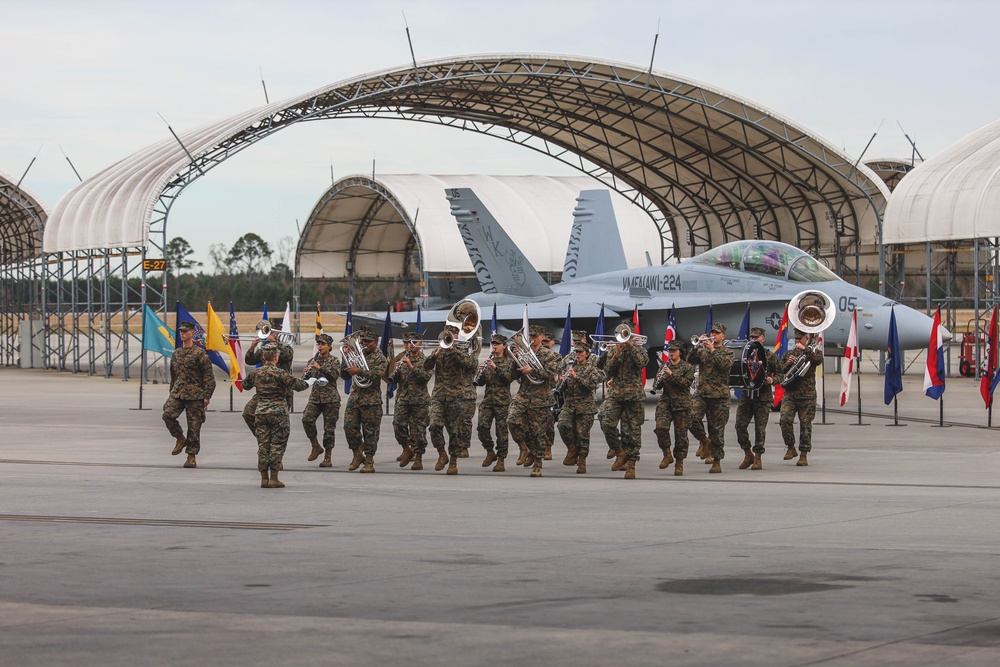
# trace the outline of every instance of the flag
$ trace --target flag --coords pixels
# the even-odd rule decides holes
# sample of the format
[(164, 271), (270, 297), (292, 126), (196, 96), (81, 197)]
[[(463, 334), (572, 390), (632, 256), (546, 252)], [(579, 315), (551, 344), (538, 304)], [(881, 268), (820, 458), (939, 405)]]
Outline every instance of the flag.
[(941, 398), (945, 390), (945, 374), (943, 340), (943, 331), (941, 325), (941, 310), (939, 306), (933, 320), (929, 341), (923, 387), (925, 395), (936, 400)]
[[(640, 334), (640, 326), (639, 321), (638, 310), (637, 305), (635, 305), (632, 319), (634, 326), (634, 334)], [(646, 382), (647, 377), (646, 372), (646, 367), (644, 366), (642, 370), (641, 375), (642, 386), (644, 387)]]
[[(415, 328), (417, 334), (422, 334), (421, 317), (421, 307), (418, 303), (417, 308), (417, 315), (416, 319)], [(495, 319), (494, 321), (494, 330), (495, 328)]]
[[(316, 307), (316, 315), (315, 336), (323, 335), (323, 326), (321, 316), (321, 307), (319, 302), (317, 302)], [(314, 358), (318, 353), (318, 344), (314, 340), (313, 353)]]
[(263, 304), (262, 319), (267, 320), (269, 320), (268, 313), (267, 305), (265, 301)]
[[(599, 339), (599, 337), (604, 335), (604, 305), (602, 302), (601, 308), (595, 330), (594, 337)], [(600, 351), (600, 343), (595, 342), (592, 354), (598, 355)]]
[[(349, 336), (352, 332), (352, 307), (349, 301), (346, 317), (345, 326), (345, 337)], [(348, 377), (344, 381), (344, 391), (345, 395), (350, 394), (352, 379)]]
[[(821, 388), (817, 393), (817, 406), (821, 408), (825, 408), (825, 388), (824, 381), (825, 363), (822, 362), (815, 367), (815, 375), (817, 382)], [(821, 352), (825, 350), (825, 341), (823, 331), (816, 333), (816, 340), (812, 345)]]
[(497, 317), (497, 305), (494, 301), (492, 316), (491, 327), (491, 335), (496, 334), (498, 326)]
[(984, 361), (984, 371), (981, 381), (981, 393), (987, 409), (991, 408), (993, 393), (1000, 379), (1000, 370), (998, 362), (998, 329), (998, 306), (994, 305), (990, 326), (988, 330), (986, 354)]
[(714, 306), (710, 305), (708, 310), (706, 326), (705, 330), (705, 334), (711, 334), (711, 329), (713, 325), (713, 307)]
[[(392, 351), (392, 333), (391, 310), (391, 304), (387, 310), (380, 343), (380, 350), (390, 363), (394, 355)], [(390, 382), (387, 386), (387, 399), (393, 397), (396, 384)]]
[[(195, 330), (193, 342), (197, 346), (206, 350), (211, 362), (229, 374), (229, 368), (225, 361), (228, 357), (224, 358), (216, 349), (206, 349), (206, 333), (204, 329), (186, 309), (181, 305), (179, 301), (175, 301), (175, 325), (179, 325), (180, 321), (191, 321), (195, 326)], [(180, 336), (176, 337), (176, 347), (179, 348), (182, 344)]]
[(667, 364), (669, 360), (668, 349), (669, 342), (677, 337), (675, 318), (675, 306), (673, 303), (671, 309), (669, 316), (664, 338), (664, 345), (661, 354), (661, 361)]
[(567, 310), (567, 314), (564, 326), (563, 335), (560, 344), (560, 356), (565, 358), (569, 353), (572, 345), (571, 318), (571, 307), (568, 303)]
[(206, 347), (211, 359), (212, 352), (218, 355), (223, 362), (222, 366), (213, 360), (214, 363), (227, 372), (233, 382), (239, 378), (240, 372), (240, 364), (232, 349), (225, 340), (223, 334), (227, 331), (223, 327), (221, 320), (209, 302), (207, 306), (206, 321), (207, 319)]
[(844, 406), (849, 398), (852, 376), (859, 363), (859, 356), (860, 352), (858, 344), (857, 315), (856, 311), (852, 315), (852, 320), (842, 365), (842, 384), (840, 396), (840, 406)]
[(528, 307), (527, 302), (524, 307), (523, 318), (522, 326), (524, 330), (524, 335), (527, 337), (529, 334), (529, 325), (530, 327), (528, 312)]
[(243, 355), (242, 347), (239, 337), (239, 333), (232, 301), (229, 302), (230, 318), (229, 345), (235, 357), (239, 362), (238, 367), (239, 371), (235, 383), (236, 388), (240, 391), (243, 392), (242, 382), (244, 375), (242, 363)]
[(291, 326), (292, 320), (290, 310), (290, 306), (288, 302), (286, 302), (286, 310), (283, 317), (282, 325), (280, 331), (282, 332), (292, 334)]
[(142, 343), (142, 348), (165, 356), (172, 356), (173, 352), (176, 347), (174, 331), (170, 330), (167, 326), (147, 304), (144, 308)]
[(902, 391), (902, 354), (899, 343), (897, 327), (893, 306), (890, 313), (889, 333), (887, 343), (887, 352), (888, 356), (885, 369), (884, 403), (888, 405), (892, 402), (896, 395)]
[[(788, 306), (786, 303), (780, 323), (773, 352), (780, 361), (788, 349)], [(773, 386), (774, 396), (774, 407), (777, 408), (783, 399), (784, 389), (779, 383)]]
[(750, 310), (750, 304), (748, 303), (739, 331), (738, 336), (739, 340), (749, 340), (750, 320), (751, 313)]

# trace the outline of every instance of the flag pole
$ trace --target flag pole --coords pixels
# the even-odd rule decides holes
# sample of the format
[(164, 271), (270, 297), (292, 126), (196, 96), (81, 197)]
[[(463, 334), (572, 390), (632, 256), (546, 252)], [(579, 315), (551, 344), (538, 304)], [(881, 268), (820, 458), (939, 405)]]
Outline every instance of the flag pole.
[[(858, 341), (858, 351), (859, 349), (857, 372), (857, 411), (858, 419), (857, 423), (849, 424), (853, 426), (867, 426), (871, 424), (862, 422), (861, 386), (862, 363), (862, 358), (860, 352), (860, 344)], [(864, 310), (862, 307), (858, 307), (854, 310), (859, 313)], [(856, 333), (860, 339), (860, 330)]]
[[(821, 390), (823, 398), (821, 412), (821, 420), (820, 425), (834, 425), (834, 422), (828, 422), (826, 418), (827, 408), (826, 400), (827, 400), (825, 383), (826, 375), (825, 368), (821, 378)], [(825, 365), (825, 355), (824, 357), (823, 364)]]

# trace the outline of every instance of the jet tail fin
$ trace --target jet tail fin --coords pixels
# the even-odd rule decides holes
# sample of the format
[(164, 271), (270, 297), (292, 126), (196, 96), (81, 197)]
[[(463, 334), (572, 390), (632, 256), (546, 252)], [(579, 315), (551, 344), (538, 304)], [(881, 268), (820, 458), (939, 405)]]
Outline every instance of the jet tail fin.
[(584, 190), (577, 199), (578, 203), (573, 213), (574, 218), (562, 276), (563, 281), (609, 272), (624, 270), (628, 267), (609, 190)]
[(450, 201), (451, 213), (455, 218), (483, 292), (487, 293), (516, 295), (522, 297), (539, 297), (551, 295), (552, 291), (471, 188), (446, 189), (446, 197)]

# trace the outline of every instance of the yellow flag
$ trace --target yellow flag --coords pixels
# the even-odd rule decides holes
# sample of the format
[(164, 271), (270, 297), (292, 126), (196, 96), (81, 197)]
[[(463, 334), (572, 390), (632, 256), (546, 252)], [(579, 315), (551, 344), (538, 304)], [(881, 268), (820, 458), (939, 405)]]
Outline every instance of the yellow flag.
[(209, 302), (207, 308), (207, 325), (205, 345), (206, 343), (206, 349), (216, 351), (229, 359), (229, 367), (230, 377), (232, 381), (236, 381), (240, 376), (240, 368), (239, 361), (236, 357), (232, 349), (225, 341), (223, 334), (228, 331), (223, 326), (221, 321)]

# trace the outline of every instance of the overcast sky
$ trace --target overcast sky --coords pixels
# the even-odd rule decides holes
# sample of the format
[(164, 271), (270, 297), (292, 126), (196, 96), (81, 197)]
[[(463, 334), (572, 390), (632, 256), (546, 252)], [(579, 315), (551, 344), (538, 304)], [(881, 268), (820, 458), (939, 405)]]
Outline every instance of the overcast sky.
[[(0, 54), (5, 72), (0, 92), (0, 170), (16, 181), (38, 153), (24, 182), (50, 209), (78, 182), (62, 151), (85, 178), (170, 134), (159, 114), (178, 132), (262, 105), (261, 71), (272, 103), (367, 72), (409, 63), (403, 11), (418, 60), (497, 52), (574, 54), (615, 60), (646, 67), (659, 21), (655, 68), (712, 85), (758, 103), (789, 118), (858, 157), (879, 125), (879, 132), (864, 158), (911, 156), (900, 123), (926, 158), (1000, 116), (999, 2), (984, 1), (711, 1), (627, 1), (329, 0), (239, 1), (0, 0)], [(239, 154), (187, 188), (169, 217), (168, 237), (185, 236), (203, 261), (211, 243), (231, 244), (250, 230), (274, 245), (296, 231), (330, 183), (331, 163), (336, 177), (357, 173), (389, 173), (575, 174), (558, 162), (497, 140), (445, 128), (388, 120), (346, 120), (295, 125)]]

